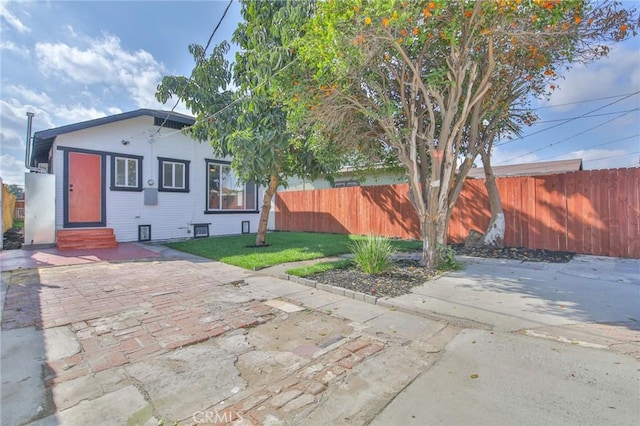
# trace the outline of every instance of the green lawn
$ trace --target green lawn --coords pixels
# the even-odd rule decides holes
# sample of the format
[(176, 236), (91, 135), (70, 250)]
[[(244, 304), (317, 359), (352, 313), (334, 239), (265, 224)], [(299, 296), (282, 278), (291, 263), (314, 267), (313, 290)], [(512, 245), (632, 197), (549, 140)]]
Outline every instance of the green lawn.
[[(171, 248), (248, 269), (262, 268), (282, 263), (320, 258), (340, 255), (349, 252), (348, 245), (363, 236), (315, 233), (285, 232), (272, 232), (267, 235), (267, 242), (269, 246), (260, 248), (252, 247), (255, 243), (255, 234), (250, 234), (187, 240), (178, 242), (169, 243), (165, 244)], [(423, 245), (418, 241), (391, 240), (394, 246), (398, 251), (411, 251), (420, 249)]]

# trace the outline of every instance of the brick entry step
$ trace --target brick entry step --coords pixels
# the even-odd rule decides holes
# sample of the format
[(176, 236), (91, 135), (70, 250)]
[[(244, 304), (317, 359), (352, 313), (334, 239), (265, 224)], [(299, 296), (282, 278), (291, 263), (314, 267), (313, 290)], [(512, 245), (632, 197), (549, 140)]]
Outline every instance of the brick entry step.
[(62, 250), (88, 249), (107, 248), (114, 248), (118, 246), (113, 229), (109, 228), (97, 228), (93, 229), (57, 230), (57, 249)]

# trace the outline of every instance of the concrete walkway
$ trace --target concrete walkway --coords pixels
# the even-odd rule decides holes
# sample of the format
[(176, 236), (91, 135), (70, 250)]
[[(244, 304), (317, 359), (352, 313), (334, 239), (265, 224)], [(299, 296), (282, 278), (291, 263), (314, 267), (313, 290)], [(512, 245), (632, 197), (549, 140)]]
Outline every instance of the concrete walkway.
[(141, 259), (115, 258), (84, 263), (70, 258), (71, 265), (30, 269), (2, 269), (2, 424), (74, 425), (95, 424), (228, 424), (271, 424), (342, 425), (377, 424), (638, 424), (640, 392), (640, 261), (580, 256), (568, 264), (544, 264), (464, 258), (466, 266), (415, 288), (411, 294), (391, 299), (374, 299), (375, 305), (307, 281), (304, 285), (285, 279), (283, 267), (252, 272), (152, 245), (137, 247), (145, 252)]

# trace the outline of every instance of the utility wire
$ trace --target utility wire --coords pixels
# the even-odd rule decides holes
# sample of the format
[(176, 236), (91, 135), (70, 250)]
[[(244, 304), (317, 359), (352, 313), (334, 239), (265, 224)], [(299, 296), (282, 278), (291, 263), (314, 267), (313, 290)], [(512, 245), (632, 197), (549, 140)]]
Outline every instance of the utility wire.
[(624, 112), (618, 116), (587, 129), (583, 131), (562, 139), (551, 143), (545, 146), (540, 148), (512, 158), (496, 163), (496, 165), (503, 164), (536, 152), (538, 152), (579, 136), (584, 134), (597, 128), (601, 127), (626, 115), (632, 111), (628, 112)]
[[(169, 119), (182, 98), (187, 87), (192, 78), (197, 67), (198, 66), (194, 67), (188, 80), (183, 87), (174, 105), (170, 111), (167, 116), (158, 128), (155, 135), (157, 135)], [(215, 34), (221, 25), (230, 7), (234, 0), (229, 0), (229, 1), (222, 15), (217, 24), (213, 30), (208, 40), (203, 52), (203, 56), (206, 56), (206, 52), (210, 45)]]
[(567, 118), (550, 120), (544, 120), (536, 121), (532, 123), (533, 125), (550, 123), (555, 122), (565, 121), (569, 119), (591, 118), (603, 116), (619, 114), (620, 113), (629, 112), (640, 111), (640, 108), (635, 108), (633, 109), (604, 113), (590, 115), (584, 116)]
[[(580, 148), (584, 149), (590, 149), (608, 145), (626, 140), (639, 137), (640, 133), (637, 134), (621, 138), (611, 141), (594, 145), (583, 147)], [(548, 156), (540, 159), (545, 160), (552, 158)]]
[(545, 106), (534, 108), (532, 108), (532, 110), (536, 110), (552, 108), (570, 105), (572, 105), (591, 102), (600, 100), (604, 100), (616, 98), (634, 94), (633, 92), (629, 93), (628, 93), (597, 98), (588, 99), (577, 101), (560, 104), (554, 105)]
[(640, 154), (640, 151), (635, 151), (637, 152), (630, 152), (622, 154), (611, 156), (598, 158), (586, 160), (583, 161), (585, 162), (590, 162), (597, 161), (614, 158), (622, 157), (635, 154)]
[[(196, 120), (192, 125), (186, 126), (180, 130), (175, 131), (160, 135), (158, 138), (162, 138), (171, 136), (175, 134), (182, 133), (186, 128), (187, 130), (198, 124), (207, 121), (213, 118), (230, 108), (234, 105), (242, 101), (247, 96), (240, 96), (240, 97), (231, 102), (219, 110), (207, 116), (200, 120)], [(298, 59), (298, 56), (286, 65), (277, 71), (271, 78), (276, 76), (295, 63)], [(270, 79), (266, 79), (255, 87), (254, 91), (267, 83)]]
[(603, 106), (587, 112), (577, 117), (571, 118), (566, 120), (562, 122), (540, 130), (512, 140), (506, 141), (500, 144), (496, 144), (495, 147), (501, 146), (518, 141), (520, 141), (531, 136), (547, 131), (578, 119), (603, 109), (607, 107), (622, 101), (632, 96), (636, 95), (640, 93), (640, 91), (636, 91), (623, 97), (623, 98), (617, 100), (609, 103)]

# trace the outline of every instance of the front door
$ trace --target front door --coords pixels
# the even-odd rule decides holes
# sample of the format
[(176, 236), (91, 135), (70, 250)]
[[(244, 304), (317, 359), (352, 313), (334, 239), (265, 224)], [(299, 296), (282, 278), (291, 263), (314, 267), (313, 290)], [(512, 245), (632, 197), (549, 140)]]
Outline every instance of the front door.
[(65, 227), (84, 227), (105, 226), (105, 199), (104, 170), (105, 162), (104, 155), (84, 152), (66, 151), (65, 182)]

